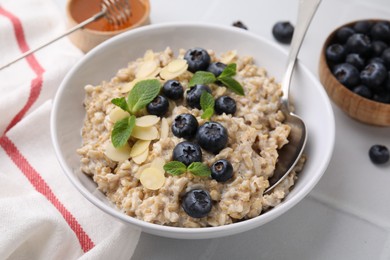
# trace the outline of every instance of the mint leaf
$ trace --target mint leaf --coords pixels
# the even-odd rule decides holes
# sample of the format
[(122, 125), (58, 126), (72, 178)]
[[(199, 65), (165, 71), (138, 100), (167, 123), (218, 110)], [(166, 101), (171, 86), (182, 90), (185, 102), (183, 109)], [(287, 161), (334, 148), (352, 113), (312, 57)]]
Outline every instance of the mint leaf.
[(200, 162), (192, 162), (187, 168), (187, 170), (193, 174), (193, 175), (205, 177), (205, 176), (209, 176), (211, 175), (211, 171), (209, 167), (204, 164)]
[(177, 176), (182, 174), (186, 172), (187, 168), (185, 164), (181, 162), (177, 161), (173, 161), (166, 163), (163, 167), (166, 172), (172, 175)]
[(229, 63), (218, 77), (219, 80), (219, 78), (230, 77), (234, 77), (232, 76), (236, 75), (236, 64), (234, 63), (230, 64)]
[(159, 94), (161, 86), (161, 83), (156, 79), (150, 79), (148, 80), (143, 80), (135, 84), (135, 85), (128, 95), (127, 99), (127, 103), (131, 114), (133, 114), (137, 111), (144, 108), (147, 104), (148, 104)]
[(133, 115), (130, 116), (118, 121), (115, 124), (111, 134), (111, 140), (114, 147), (118, 148), (123, 146), (127, 142), (130, 137), (135, 124), (136, 117)]
[(206, 91), (203, 91), (200, 98), (200, 105), (203, 111), (203, 113), (201, 116), (201, 118), (206, 119), (210, 119), (211, 117), (214, 113), (214, 107), (215, 103), (214, 99), (212, 95)]
[(230, 77), (218, 77), (218, 80), (222, 82), (225, 86), (234, 92), (239, 95), (244, 96), (244, 92), (243, 88), (239, 82), (237, 82), (234, 78)]
[(202, 71), (197, 71), (193, 76), (190, 81), (189, 84), (190, 87), (195, 85), (198, 84), (204, 85), (208, 84), (213, 83), (216, 81), (216, 78), (214, 74), (210, 72)]
[(125, 111), (130, 112), (125, 98), (123, 97), (119, 98), (115, 98), (111, 100), (111, 104), (112, 103), (117, 106), (121, 108), (121, 109)]

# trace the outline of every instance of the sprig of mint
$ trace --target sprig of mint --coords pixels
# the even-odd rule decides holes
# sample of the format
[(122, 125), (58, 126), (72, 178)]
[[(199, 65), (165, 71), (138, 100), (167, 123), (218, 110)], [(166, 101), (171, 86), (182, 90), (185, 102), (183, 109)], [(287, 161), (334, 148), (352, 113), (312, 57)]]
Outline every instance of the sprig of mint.
[(214, 114), (214, 110), (215, 102), (213, 96), (209, 93), (207, 91), (203, 91), (200, 98), (200, 105), (203, 112), (201, 116), (202, 119), (210, 119), (213, 114)]
[(178, 176), (186, 172), (191, 172), (193, 175), (198, 176), (206, 177), (211, 175), (211, 171), (209, 167), (206, 165), (200, 162), (195, 162), (191, 163), (188, 167), (183, 163), (178, 161), (173, 161), (166, 163), (163, 167), (166, 172), (172, 175), (177, 176)]
[(148, 104), (159, 94), (161, 87), (161, 83), (156, 79), (150, 79), (138, 82), (128, 94), (127, 99), (123, 97), (119, 98), (115, 98), (110, 101), (114, 104), (119, 107), (123, 110), (128, 112), (131, 116), (125, 118), (116, 122), (113, 129), (111, 133), (111, 139), (113, 146), (117, 148), (123, 146), (127, 141), (130, 137), (133, 129), (135, 125), (135, 120), (136, 118), (133, 114), (142, 109)]
[(111, 133), (111, 141), (114, 147), (119, 148), (117, 147), (122, 147), (127, 142), (131, 135), (133, 129), (135, 125), (136, 117), (133, 115), (130, 116), (122, 119), (118, 121), (114, 124), (114, 127)]
[(225, 86), (237, 94), (243, 96), (244, 92), (243, 88), (240, 83), (233, 78), (236, 74), (236, 67), (237, 67), (235, 63), (231, 63), (233, 64), (228, 64), (222, 72), (217, 78), (213, 73), (204, 71), (198, 71), (194, 74), (189, 83), (189, 86), (193, 86), (197, 84), (209, 84), (218, 81), (222, 82)]

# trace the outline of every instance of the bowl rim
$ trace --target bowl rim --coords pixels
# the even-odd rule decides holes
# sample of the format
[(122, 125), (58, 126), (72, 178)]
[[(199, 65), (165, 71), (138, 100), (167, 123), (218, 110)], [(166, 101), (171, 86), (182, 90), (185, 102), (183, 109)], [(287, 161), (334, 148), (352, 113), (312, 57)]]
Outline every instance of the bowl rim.
[[(145, 232), (173, 238), (173, 233), (180, 235), (182, 233), (184, 239), (198, 239), (204, 237), (196, 237), (207, 233), (212, 235), (208, 238), (225, 236), (226, 230), (230, 230), (232, 234), (240, 233), (262, 225), (276, 218), (286, 212), (300, 201), (311, 191), (321, 178), (327, 168), (332, 156), (335, 142), (335, 120), (333, 110), (326, 92), (322, 87), (317, 89), (323, 97), (326, 105), (325, 109), (328, 113), (330, 117), (329, 128), (329, 135), (331, 142), (325, 158), (317, 168), (319, 173), (306, 182), (308, 183), (295, 193), (293, 199), (283, 201), (275, 207), (268, 211), (256, 217), (242, 221), (221, 226), (193, 228), (166, 226), (147, 222), (127, 215), (115, 208), (111, 207), (94, 197), (77, 179), (72, 173), (72, 169), (69, 168), (59, 146), (57, 133), (56, 120), (57, 112), (61, 109), (57, 102), (65, 88), (67, 82), (75, 71), (85, 63), (93, 56), (119, 39), (162, 29), (175, 27), (194, 28), (202, 28), (206, 29), (239, 32), (248, 36), (254, 40), (261, 41), (285, 55), (287, 61), (287, 51), (279, 45), (264, 37), (248, 31), (230, 26), (199, 22), (169, 22), (163, 23), (148, 25), (130, 30), (107, 40), (93, 49), (77, 62), (64, 78), (55, 96), (50, 120), (51, 128), (51, 136), (54, 149), (60, 165), (64, 173), (81, 194), (93, 204), (106, 213), (115, 217), (122, 222), (140, 227)], [(298, 60), (297, 64), (306, 76), (309, 76), (312, 81), (316, 82), (320, 85), (319, 81), (309, 69)], [(167, 232), (172, 234), (161, 235), (161, 232)], [(193, 237), (187, 237), (184, 235), (193, 235)], [(257, 225), (252, 223), (258, 223)]]

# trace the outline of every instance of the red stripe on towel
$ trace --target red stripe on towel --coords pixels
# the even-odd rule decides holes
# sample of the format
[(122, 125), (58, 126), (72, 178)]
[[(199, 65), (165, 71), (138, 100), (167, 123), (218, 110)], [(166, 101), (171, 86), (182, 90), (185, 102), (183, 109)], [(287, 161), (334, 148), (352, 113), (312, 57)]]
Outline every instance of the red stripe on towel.
[(23, 156), (15, 145), (7, 136), (3, 135), (0, 139), (0, 145), (5, 151), (11, 159), (25, 176), (38, 192), (45, 196), (57, 209), (62, 215), (68, 224), (75, 233), (79, 241), (84, 252), (87, 252), (95, 246), (92, 241), (75, 218), (65, 207), (58, 199), (45, 181), (40, 175), (30, 164), (24, 156)]
[[(27, 56), (26, 59), (29, 65), (36, 75), (36, 78), (32, 80), (30, 88), (30, 93), (27, 101), (23, 108), (18, 112), (7, 127), (5, 132), (6, 132), (21, 120), (23, 117), (35, 102), (38, 98), (42, 88), (44, 70), (35, 57), (33, 53), (32, 55)], [(24, 31), (20, 19), (11, 13), (0, 6), (0, 15), (4, 16), (10, 20), (12, 24), (15, 36), (17, 40), (18, 45), (21, 52), (25, 52), (30, 49), (26, 41)]]

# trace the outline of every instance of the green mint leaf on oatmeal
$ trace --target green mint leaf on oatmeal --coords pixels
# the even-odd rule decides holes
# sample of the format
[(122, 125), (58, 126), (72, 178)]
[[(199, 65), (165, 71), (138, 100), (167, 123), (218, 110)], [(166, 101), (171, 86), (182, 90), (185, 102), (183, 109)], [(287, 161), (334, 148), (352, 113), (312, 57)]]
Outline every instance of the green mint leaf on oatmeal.
[(244, 92), (243, 88), (240, 83), (233, 78), (231, 77), (218, 77), (218, 80), (222, 82), (226, 87), (234, 92), (239, 95), (244, 96)]
[(117, 148), (122, 147), (127, 142), (131, 135), (133, 129), (135, 125), (136, 117), (133, 115), (130, 116), (118, 121), (115, 124), (111, 134), (111, 141), (114, 147)]
[(202, 71), (197, 71), (193, 76), (190, 81), (189, 84), (190, 87), (198, 84), (203, 85), (205, 85), (216, 82), (216, 78), (214, 74), (210, 72)]
[(111, 100), (111, 104), (112, 103), (117, 106), (121, 108), (121, 109), (125, 111), (130, 112), (125, 98), (123, 97), (119, 98), (115, 98)]
[(231, 63), (233, 64), (228, 64), (222, 72), (218, 77), (218, 78), (231, 77), (232, 77), (236, 75), (236, 67), (237, 67), (235, 63)]
[(135, 85), (128, 95), (127, 99), (127, 103), (130, 111), (132, 114), (141, 109), (142, 109), (148, 104), (159, 94), (161, 86), (161, 83), (156, 79), (151, 79), (147, 80), (143, 80), (135, 84)]
[(177, 176), (182, 174), (186, 172), (187, 170), (187, 168), (185, 164), (181, 162), (177, 161), (172, 161), (167, 163), (163, 166), (163, 167), (166, 172), (172, 175)]
[(211, 171), (209, 167), (206, 165), (200, 162), (192, 162), (187, 168), (187, 170), (193, 174), (193, 175), (200, 176), (204, 177), (209, 176), (211, 175)]
[(200, 98), (200, 105), (203, 111), (202, 115), (201, 116), (202, 119), (210, 119), (211, 117), (214, 113), (214, 107), (215, 103), (214, 99), (212, 95), (206, 91), (203, 91)]

